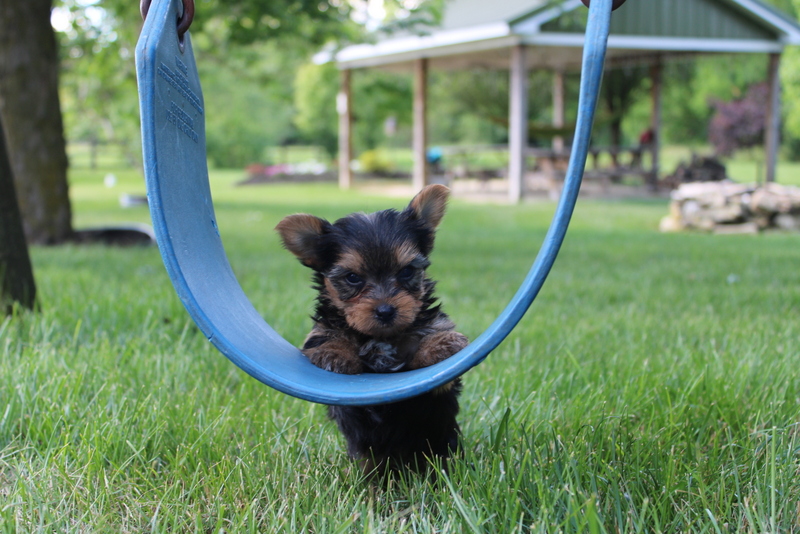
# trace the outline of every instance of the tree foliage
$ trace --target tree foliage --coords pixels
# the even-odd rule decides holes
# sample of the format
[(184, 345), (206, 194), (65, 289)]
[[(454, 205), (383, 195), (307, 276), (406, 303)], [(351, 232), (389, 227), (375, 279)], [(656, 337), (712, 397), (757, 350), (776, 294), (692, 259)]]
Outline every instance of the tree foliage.
[[(388, 73), (375, 70), (353, 71), (351, 80), (353, 124), (353, 140), (356, 153), (392, 143), (394, 137), (400, 137), (404, 142), (409, 140), (411, 120), (411, 75)], [(340, 75), (334, 64), (315, 65), (307, 64), (298, 69), (295, 81), (295, 104), (297, 112), (295, 123), (306, 141), (321, 145), (332, 155), (336, 153), (338, 138), (336, 104), (336, 95), (339, 91)], [(385, 131), (384, 124), (390, 118), (398, 127), (394, 133)]]
[(769, 97), (769, 86), (763, 82), (752, 86), (742, 98), (732, 100), (727, 102), (719, 100), (712, 101), (712, 105), (715, 111), (709, 126), (709, 139), (714, 147), (717, 154), (728, 156), (739, 150), (756, 146), (763, 142), (766, 119), (766, 109), (765, 105)]
[(649, 76), (646, 68), (642, 66), (626, 66), (609, 70), (604, 74), (600, 102), (600, 119), (605, 118), (609, 128), (610, 144), (614, 146), (619, 146), (623, 144), (623, 135), (622, 124), (623, 120), (640, 95), (640, 89)]
[[(218, 35), (222, 40), (239, 45), (282, 39), (287, 36), (297, 43), (302, 41), (307, 47), (318, 48), (333, 39), (345, 40), (357, 36), (358, 28), (350, 21), (351, 4), (344, 0), (196, 0), (196, 14), (191, 31), (195, 33), (206, 33)], [(113, 0), (117, 3), (125, 0)]]
[[(53, 22), (59, 32), (61, 56), (61, 95), (64, 119), (69, 140), (96, 143), (113, 143), (121, 145), (130, 163), (135, 164), (139, 161), (141, 152), (138, 124), (138, 99), (136, 89), (136, 75), (133, 59), (135, 44), (141, 22), (134, 19), (134, 24), (124, 24), (110, 12), (98, 6), (78, 0), (61, 0)], [(129, 9), (131, 16), (135, 12)]]
[[(190, 29), (207, 107), (207, 147), (210, 163), (220, 166), (241, 166), (260, 160), (265, 147), (297, 140), (299, 134), (293, 123), (294, 109), (292, 86), (295, 72), (323, 43), (349, 40), (357, 35), (358, 26), (348, 19), (351, 4), (334, 0), (310, 1), (276, 0), (268, 2), (249, 0), (196, 0), (196, 17)], [(71, 140), (121, 143), (134, 164), (141, 155), (135, 73), (133, 54), (142, 23), (137, 2), (122, 0), (87, 1), (83, 0), (63, 0), (58, 4), (63, 67), (62, 93), (68, 135)]]
[(193, 37), (206, 104), (207, 154), (212, 164), (221, 167), (239, 167), (261, 161), (265, 147), (295, 142), (299, 135), (291, 120), (295, 114), (292, 85), (295, 70), (307, 60), (307, 49), (302, 46), (291, 46), (288, 36), (278, 40), (239, 46), (217, 41), (207, 34), (200, 33)]
[[(318, 143), (333, 155), (337, 145), (335, 102), (339, 81), (335, 67), (310, 65), (310, 56), (324, 46), (331, 48), (378, 35), (364, 31), (383, 24), (382, 31), (424, 31), (441, 18), (444, 0), (426, 0), (409, 9), (407, 1), (387, 0), (377, 14), (368, 12), (378, 4), (332, 0), (315, 1), (297, 0), (196, 0), (196, 18), (191, 30), (208, 109), (207, 139), (209, 159), (218, 166), (242, 166), (259, 159), (265, 146), (295, 142)], [(131, 155), (139, 154), (138, 115), (132, 58), (133, 48), (141, 23), (136, 3), (125, 0), (62, 0), (60, 5), (70, 11), (73, 31), (62, 32), (64, 71), (62, 90), (70, 139), (125, 141)], [(665, 63), (663, 103), (664, 141), (683, 144), (707, 143), (713, 98), (727, 101), (743, 97), (749, 86), (765, 79), (766, 56), (736, 55), (735, 61), (720, 61), (719, 57), (701, 57)], [(430, 72), (429, 136), (432, 143), (479, 142), (505, 142), (508, 98), (508, 72), (500, 71)], [(382, 145), (404, 145), (410, 140), (411, 76), (386, 73), (372, 69), (353, 74), (354, 112), (354, 140), (356, 152)], [(627, 67), (607, 72), (598, 116), (597, 142), (632, 143), (649, 124), (650, 92), (645, 68)], [(529, 109), (531, 122), (550, 122), (552, 74), (544, 71), (531, 73)], [(792, 98), (800, 82), (789, 86), (790, 72), (800, 72), (800, 56), (797, 68), (784, 68), (786, 133), (800, 140), (800, 94)], [(800, 0), (768, 0), (776, 7), (791, 13)], [(575, 95), (571, 87), (567, 95), (568, 119), (574, 107)], [(383, 130), (386, 119), (397, 127), (392, 132)], [(790, 66), (794, 52), (789, 50), (784, 66)], [(101, 9), (104, 19), (88, 12)]]
[(336, 154), (338, 143), (336, 96), (339, 90), (339, 72), (333, 64), (316, 65), (310, 62), (298, 68), (294, 82), (294, 103), (297, 112), (294, 121), (301, 134), (308, 140), (321, 145), (331, 157)]
[[(794, 159), (800, 159), (800, 47), (793, 46), (787, 48), (783, 55), (781, 69), (781, 82), (783, 94), (784, 121), (783, 128), (784, 144), (789, 147), (788, 155)], [(796, 13), (800, 13), (800, 0), (784, 0), (791, 3)]]

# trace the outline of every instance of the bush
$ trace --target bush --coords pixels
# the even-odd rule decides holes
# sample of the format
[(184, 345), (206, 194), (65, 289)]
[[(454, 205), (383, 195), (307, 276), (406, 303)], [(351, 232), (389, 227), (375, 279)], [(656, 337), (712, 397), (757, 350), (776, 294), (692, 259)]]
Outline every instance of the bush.
[(385, 173), (391, 170), (392, 165), (380, 149), (374, 149), (363, 152), (358, 159), (359, 165), (361, 172), (370, 173)]
[(760, 83), (751, 86), (744, 98), (733, 100), (729, 102), (713, 101), (711, 103), (715, 110), (709, 126), (709, 139), (714, 147), (717, 154), (729, 156), (738, 150), (759, 145), (763, 142), (766, 119), (766, 111), (764, 103), (769, 99), (769, 89), (766, 83)]

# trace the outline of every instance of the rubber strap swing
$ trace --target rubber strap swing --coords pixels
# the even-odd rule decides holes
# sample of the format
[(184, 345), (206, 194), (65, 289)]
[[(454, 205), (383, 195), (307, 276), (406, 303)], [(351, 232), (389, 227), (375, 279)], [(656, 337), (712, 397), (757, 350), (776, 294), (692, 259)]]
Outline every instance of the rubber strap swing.
[(319, 403), (338, 405), (365, 405), (386, 403), (416, 396), (455, 379), (479, 363), (502, 342), (524, 315), (543, 285), (563, 241), (580, 188), (603, 71), (612, 4), (621, 0), (593, 0), (590, 6), (584, 46), (576, 131), (564, 186), (552, 223), (529, 273), (506, 308), (486, 330), (461, 352), (431, 367), (401, 373), (345, 375), (319, 369), (267, 324), (245, 295), (232, 270), (221, 241), (212, 204), (206, 159), (204, 103), (188, 28), (194, 11), (193, 0), (142, 0), (145, 21), (136, 49), (137, 76), (139, 88), (145, 177), (152, 220), (160, 251), (173, 286), (194, 322), (217, 349), (252, 377), (286, 394)]

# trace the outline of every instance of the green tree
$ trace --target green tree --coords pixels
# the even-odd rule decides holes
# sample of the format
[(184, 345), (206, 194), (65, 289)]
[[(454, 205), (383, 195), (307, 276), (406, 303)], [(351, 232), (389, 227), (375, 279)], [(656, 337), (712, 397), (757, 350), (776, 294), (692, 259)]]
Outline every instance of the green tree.
[[(136, 90), (136, 76), (133, 58), (135, 43), (141, 23), (134, 18), (134, 24), (124, 25), (108, 11), (97, 6), (76, 0), (62, 0), (53, 19), (60, 40), (61, 58), (61, 94), (65, 127), (69, 140), (96, 143), (113, 143), (121, 145), (130, 164), (140, 166), (141, 146), (138, 125), (138, 102)], [(130, 16), (138, 16), (135, 10), (130, 10)]]
[(781, 78), (783, 94), (783, 103), (784, 121), (783, 128), (785, 144), (789, 147), (789, 155), (794, 159), (800, 159), (800, 49), (792, 47), (784, 53), (781, 71)]
[[(240, 167), (262, 160), (264, 148), (296, 141), (299, 135), (292, 121), (295, 114), (293, 95), (294, 72), (306, 61), (311, 51), (302, 43), (296, 46), (288, 35), (276, 40), (242, 45), (219, 43), (211, 36), (201, 33), (194, 38), (199, 70), (206, 102), (207, 155), (213, 164), (222, 167)], [(224, 53), (220, 53), (220, 46), (227, 49)]]
[[(664, 66), (662, 116), (664, 141), (668, 143), (703, 145), (708, 142), (708, 126), (714, 111), (712, 102), (716, 100), (728, 101), (742, 97), (750, 86), (765, 80), (768, 57), (764, 54), (737, 54), (734, 61), (720, 61), (718, 56), (699, 57), (689, 60), (667, 62)], [(651, 111), (650, 81), (646, 79), (634, 93), (634, 100), (623, 120), (623, 129), (627, 137), (636, 139), (640, 133), (649, 127)]]
[(648, 77), (647, 68), (635, 66), (611, 69), (605, 73), (601, 90), (600, 102), (602, 106), (599, 118), (604, 118), (608, 125), (610, 137), (609, 141), (612, 146), (623, 146), (623, 131), (622, 124), (625, 117), (641, 94), (640, 88)]
[[(353, 137), (356, 153), (375, 148), (388, 141), (384, 131), (384, 121), (392, 116), (400, 129), (410, 129), (411, 115), (411, 76), (374, 70), (354, 71), (352, 80), (353, 122)], [(324, 147), (330, 155), (336, 154), (338, 139), (336, 104), (336, 95), (339, 90), (339, 72), (334, 64), (321, 65), (305, 64), (298, 69), (294, 87), (295, 105), (297, 112), (295, 123), (306, 140)]]
[[(345, 39), (355, 31), (355, 26), (347, 20), (349, 4), (339, 5), (335, 2), (292, 2), (285, 0), (274, 2), (198, 0), (191, 30), (207, 105), (207, 149), (210, 162), (219, 166), (243, 166), (261, 158), (264, 147), (297, 139), (297, 132), (291, 120), (293, 113), (292, 74), (324, 42), (334, 39)], [(137, 162), (141, 155), (133, 52), (142, 22), (135, 2), (107, 0), (101, 4), (77, 0), (63, 0), (60, 9), (65, 23), (61, 33), (63, 46), (65, 115), (70, 138), (78, 140), (121, 143), (126, 148), (132, 162)]]
[[(789, 155), (794, 159), (800, 159), (800, 47), (793, 46), (787, 48), (783, 55), (781, 70), (781, 78), (783, 94), (783, 104), (784, 122), (783, 126), (784, 142), (789, 148)], [(783, 0), (794, 8), (794, 14), (800, 13), (800, 0)]]
[[(68, 195), (66, 150), (59, 92), (59, 54), (51, 22), (52, 0), (0, 0), (0, 113), (6, 126), (7, 136), (26, 235), (30, 242), (58, 243), (72, 235), (71, 208)], [(141, 23), (136, 3), (125, 0), (64, 0), (58, 4), (59, 15), (66, 15), (62, 36), (65, 65), (65, 99), (70, 130), (78, 140), (124, 140), (131, 145), (130, 154), (138, 153), (137, 104), (133, 79), (133, 45)], [(229, 0), (198, 0), (193, 33), (210, 35), (225, 43), (247, 44), (267, 39), (278, 40), (287, 37), (311, 50), (334, 38), (345, 38), (356, 26), (348, 22), (350, 3), (337, 0)]]
[[(735, 61), (720, 61), (715, 57), (697, 58), (691, 69), (691, 78), (687, 80), (680, 75), (669, 78), (668, 87), (665, 92), (665, 122), (670, 125), (667, 134), (668, 139), (692, 139), (704, 142), (708, 139), (708, 125), (714, 111), (712, 100), (728, 101), (743, 97), (750, 86), (765, 80), (768, 57), (764, 54), (737, 54)], [(680, 68), (679, 64), (669, 72), (675, 72)]]
[(323, 147), (330, 156), (334, 156), (337, 152), (338, 140), (336, 101), (336, 96), (339, 90), (339, 72), (333, 63), (318, 65), (310, 63), (301, 66), (297, 71), (294, 83), (294, 104), (297, 112), (294, 120), (298, 129), (306, 139)]

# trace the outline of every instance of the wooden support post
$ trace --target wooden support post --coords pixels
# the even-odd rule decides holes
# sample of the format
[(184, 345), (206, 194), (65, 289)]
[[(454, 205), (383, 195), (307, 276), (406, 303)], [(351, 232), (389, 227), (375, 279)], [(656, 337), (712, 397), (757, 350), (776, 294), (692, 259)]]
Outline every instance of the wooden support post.
[(427, 58), (421, 58), (416, 60), (414, 67), (413, 122), (413, 163), (412, 186), (415, 191), (419, 191), (428, 184), (427, 145), (427, 85), (428, 63)]
[(780, 53), (774, 53), (769, 55), (768, 77), (767, 81), (769, 89), (769, 95), (767, 101), (765, 132), (765, 161), (766, 167), (765, 182), (774, 182), (776, 179), (776, 167), (779, 144), (780, 114), (780, 82), (779, 77)]
[(349, 189), (352, 185), (352, 175), (350, 164), (352, 157), (352, 122), (351, 99), (351, 72), (348, 68), (341, 71), (340, 84), (340, 91), (337, 95), (337, 99), (336, 103), (339, 120), (338, 134), (339, 136), (339, 151), (338, 155), (339, 185), (341, 189)]
[(661, 127), (662, 125), (662, 75), (663, 67), (660, 58), (651, 66), (650, 75), (652, 84), (651, 93), (652, 102), (651, 123), (652, 140), (651, 143), (652, 165), (650, 177), (650, 186), (654, 188), (657, 186), (660, 170)]
[[(552, 123), (555, 128), (563, 128), (565, 123), (565, 95), (564, 72), (560, 70), (554, 71), (553, 86), (553, 119)], [(552, 147), (555, 152), (562, 152), (564, 149), (564, 138), (560, 135), (555, 135), (552, 141)]]
[(528, 111), (528, 82), (525, 44), (514, 45), (511, 50), (510, 74), (509, 137), (509, 202), (517, 203), (522, 199), (527, 143), (528, 145), (528, 123), (527, 119)]

